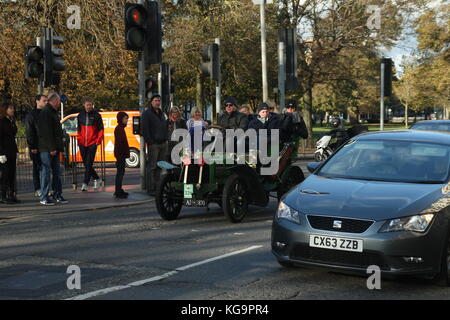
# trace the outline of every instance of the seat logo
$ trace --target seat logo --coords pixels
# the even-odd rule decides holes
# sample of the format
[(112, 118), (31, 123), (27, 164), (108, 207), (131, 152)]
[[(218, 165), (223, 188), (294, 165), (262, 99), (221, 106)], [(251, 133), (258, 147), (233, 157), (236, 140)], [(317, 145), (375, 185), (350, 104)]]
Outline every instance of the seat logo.
[(341, 229), (342, 227), (342, 221), (338, 220), (334, 220), (333, 223), (333, 228), (337, 229)]

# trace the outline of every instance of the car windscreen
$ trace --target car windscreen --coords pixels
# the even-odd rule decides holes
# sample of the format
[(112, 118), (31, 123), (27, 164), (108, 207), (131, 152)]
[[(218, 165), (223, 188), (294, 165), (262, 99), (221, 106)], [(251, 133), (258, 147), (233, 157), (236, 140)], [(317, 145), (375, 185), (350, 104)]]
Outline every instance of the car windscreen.
[(361, 141), (351, 141), (342, 148), (322, 166), (316, 175), (332, 178), (343, 178), (367, 180), (418, 183), (443, 183), (448, 179), (450, 164), (450, 147), (444, 145), (425, 143), (407, 141), (379, 140), (363, 140)]
[(411, 128), (411, 129), (418, 130), (440, 131), (445, 131), (450, 132), (450, 124), (436, 123), (415, 123)]

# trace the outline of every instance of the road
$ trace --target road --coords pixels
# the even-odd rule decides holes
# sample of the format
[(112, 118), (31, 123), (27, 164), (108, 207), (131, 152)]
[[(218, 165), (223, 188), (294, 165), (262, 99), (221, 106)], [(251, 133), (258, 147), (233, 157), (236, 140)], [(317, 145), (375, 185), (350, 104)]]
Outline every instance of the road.
[[(161, 220), (153, 203), (134, 207), (77, 212), (31, 217), (6, 221), (0, 224), (0, 299), (179, 299), (199, 300), (314, 299), (388, 299), (450, 299), (450, 289), (434, 286), (423, 280), (408, 278), (382, 281), (380, 290), (369, 290), (366, 285), (367, 277), (340, 274), (318, 269), (297, 268), (288, 270), (280, 266), (270, 253), (271, 221), (277, 205), (275, 200), (266, 208), (252, 207), (252, 211), (241, 224), (232, 224), (225, 219), (218, 206), (212, 205), (209, 211), (203, 208), (183, 210), (178, 220), (169, 222)], [(66, 281), (72, 275), (65, 272), (70, 265), (79, 266), (81, 274), (81, 289), (68, 290)]]

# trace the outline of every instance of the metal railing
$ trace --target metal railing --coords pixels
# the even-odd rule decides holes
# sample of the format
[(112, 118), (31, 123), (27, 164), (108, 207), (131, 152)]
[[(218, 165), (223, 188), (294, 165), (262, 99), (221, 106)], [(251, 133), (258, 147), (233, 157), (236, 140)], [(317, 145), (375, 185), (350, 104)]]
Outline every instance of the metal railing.
[[(61, 158), (61, 177), (63, 185), (70, 185), (76, 190), (83, 181), (85, 168), (79, 150), (76, 135), (72, 136), (66, 137), (64, 151)], [(16, 140), (19, 151), (17, 158), (16, 189), (18, 193), (30, 192), (34, 191), (33, 176), (33, 163), (30, 157), (29, 149), (27, 144), (26, 137), (17, 137)], [(105, 145), (103, 140), (102, 143), (98, 148), (94, 163), (94, 167), (106, 185)]]

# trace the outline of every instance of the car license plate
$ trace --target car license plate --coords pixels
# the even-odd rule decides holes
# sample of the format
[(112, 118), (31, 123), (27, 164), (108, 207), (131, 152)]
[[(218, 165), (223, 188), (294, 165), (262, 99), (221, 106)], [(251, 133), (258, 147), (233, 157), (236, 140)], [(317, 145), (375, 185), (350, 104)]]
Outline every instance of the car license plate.
[(192, 195), (194, 191), (194, 185), (192, 184), (185, 184), (184, 187), (184, 198), (187, 199), (192, 199)]
[(348, 251), (359, 252), (363, 252), (363, 240), (359, 239), (345, 238), (331, 236), (319, 235), (310, 235), (310, 239), (309, 243), (310, 247), (314, 247), (330, 249)]
[(184, 199), (183, 205), (185, 206), (196, 207), (202, 207), (206, 206), (206, 200), (200, 200), (188, 199)]

